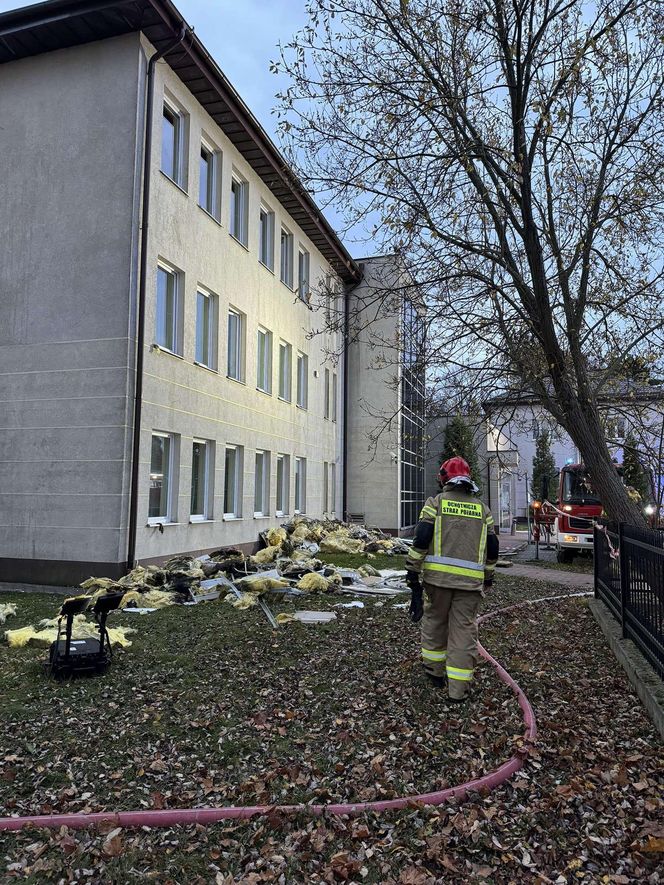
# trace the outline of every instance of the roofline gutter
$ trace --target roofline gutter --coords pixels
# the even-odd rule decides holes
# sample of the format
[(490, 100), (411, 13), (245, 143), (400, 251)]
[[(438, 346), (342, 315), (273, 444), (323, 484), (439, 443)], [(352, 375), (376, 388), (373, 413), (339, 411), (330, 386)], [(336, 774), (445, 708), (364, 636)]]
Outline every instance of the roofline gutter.
[[(295, 197), (302, 208), (309, 216), (324, 237), (328, 240), (349, 278), (349, 282), (359, 282), (362, 277), (356, 262), (347, 251), (302, 184), (294, 173), (288, 174), (289, 168), (270, 139), (202, 43), (192, 31), (192, 41), (185, 49), (192, 61), (207, 79), (213, 80), (229, 109), (233, 114), (236, 121), (253, 141), (259, 146), (274, 172)], [(163, 10), (176, 10), (169, 0), (149, 0), (150, 4), (166, 24), (173, 28), (173, 23), (169, 15)]]
[(179, 36), (170, 44), (152, 55), (148, 62), (143, 169), (143, 184), (141, 228), (141, 250), (137, 313), (136, 364), (134, 399), (133, 432), (128, 533), (127, 570), (134, 568), (137, 537), (138, 484), (142, 410), (146, 296), (151, 168), (154, 91), (154, 73), (157, 62), (181, 44), (190, 30), (182, 21)]

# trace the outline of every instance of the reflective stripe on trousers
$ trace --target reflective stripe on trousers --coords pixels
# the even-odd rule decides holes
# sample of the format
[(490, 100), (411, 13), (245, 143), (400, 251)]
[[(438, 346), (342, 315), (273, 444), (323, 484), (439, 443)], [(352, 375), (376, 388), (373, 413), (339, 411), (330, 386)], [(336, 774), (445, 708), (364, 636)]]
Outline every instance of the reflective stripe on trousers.
[(433, 662), (441, 662), (445, 661), (447, 654), (446, 650), (433, 650), (422, 647), (421, 651), (422, 659)]

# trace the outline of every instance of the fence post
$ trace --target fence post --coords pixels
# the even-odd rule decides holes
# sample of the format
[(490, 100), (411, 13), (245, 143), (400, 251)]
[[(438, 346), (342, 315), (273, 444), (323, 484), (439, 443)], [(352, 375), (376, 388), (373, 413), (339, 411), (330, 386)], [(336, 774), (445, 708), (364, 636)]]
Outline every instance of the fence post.
[(593, 526), (593, 570), (594, 592), (595, 598), (598, 598), (598, 566), (599, 544), (599, 536), (596, 523)]
[(622, 639), (627, 638), (625, 628), (626, 620), (625, 615), (628, 593), (627, 554), (624, 533), (624, 523), (620, 522), (618, 526), (619, 544), (620, 587), (621, 628), (622, 634)]

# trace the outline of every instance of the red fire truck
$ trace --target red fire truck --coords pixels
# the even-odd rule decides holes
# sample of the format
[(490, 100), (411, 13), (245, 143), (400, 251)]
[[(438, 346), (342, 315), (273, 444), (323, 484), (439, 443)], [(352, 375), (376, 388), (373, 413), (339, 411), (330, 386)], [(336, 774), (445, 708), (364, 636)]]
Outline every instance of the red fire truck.
[(582, 464), (567, 464), (560, 470), (558, 492), (557, 511), (545, 505), (541, 508), (549, 518), (553, 517), (552, 541), (556, 547), (558, 563), (568, 563), (572, 561), (576, 552), (593, 549), (593, 525), (591, 521), (601, 516), (603, 509), (601, 501), (593, 491), (587, 471)]

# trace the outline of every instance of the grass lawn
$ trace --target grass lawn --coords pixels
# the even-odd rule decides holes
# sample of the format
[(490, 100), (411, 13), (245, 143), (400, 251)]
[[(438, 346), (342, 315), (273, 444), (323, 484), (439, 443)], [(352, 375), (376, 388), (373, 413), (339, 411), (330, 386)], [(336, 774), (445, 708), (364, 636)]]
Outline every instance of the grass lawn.
[(327, 563), (334, 564), (340, 567), (356, 569), (363, 565), (370, 565), (378, 570), (385, 569), (405, 569), (406, 556), (397, 555), (377, 554), (330, 554), (320, 553), (315, 556)]
[[(146, 616), (116, 615), (115, 621), (136, 626), (132, 648), (119, 652), (107, 676), (58, 684), (46, 680), (41, 669), (45, 649), (0, 650), (0, 700), (4, 724), (0, 740), (0, 804), (5, 814), (374, 799), (441, 788), (490, 771), (511, 754), (524, 729), (515, 699), (486, 663), (479, 666), (472, 700), (459, 710), (420, 675), (418, 631), (392, 600), (364, 599), (365, 609), (335, 609), (339, 619), (327, 625), (290, 624), (272, 631), (259, 608), (241, 612), (220, 601), (187, 608), (173, 607)], [(210, 883), (311, 882), (431, 883), (436, 882), (534, 882), (538, 873), (568, 881), (604, 881), (599, 875), (627, 872), (629, 881), (647, 881), (656, 859), (629, 846), (648, 839), (645, 827), (662, 819), (662, 758), (650, 726), (581, 599), (504, 615), (482, 628), (486, 644), (525, 687), (540, 715), (541, 741), (522, 775), (496, 793), (463, 805), (347, 820), (304, 816), (163, 830), (0, 833), (0, 880), (26, 881)], [(493, 609), (517, 600), (562, 594), (559, 586), (504, 576), (485, 604)], [(17, 627), (54, 614), (62, 598), (4, 594), (2, 601), (19, 603), (19, 614), (5, 626)], [(322, 609), (353, 599), (345, 595), (317, 595), (297, 607)], [(293, 603), (281, 603), (274, 610), (294, 610)], [(578, 840), (581, 832), (592, 833), (596, 840)]]

